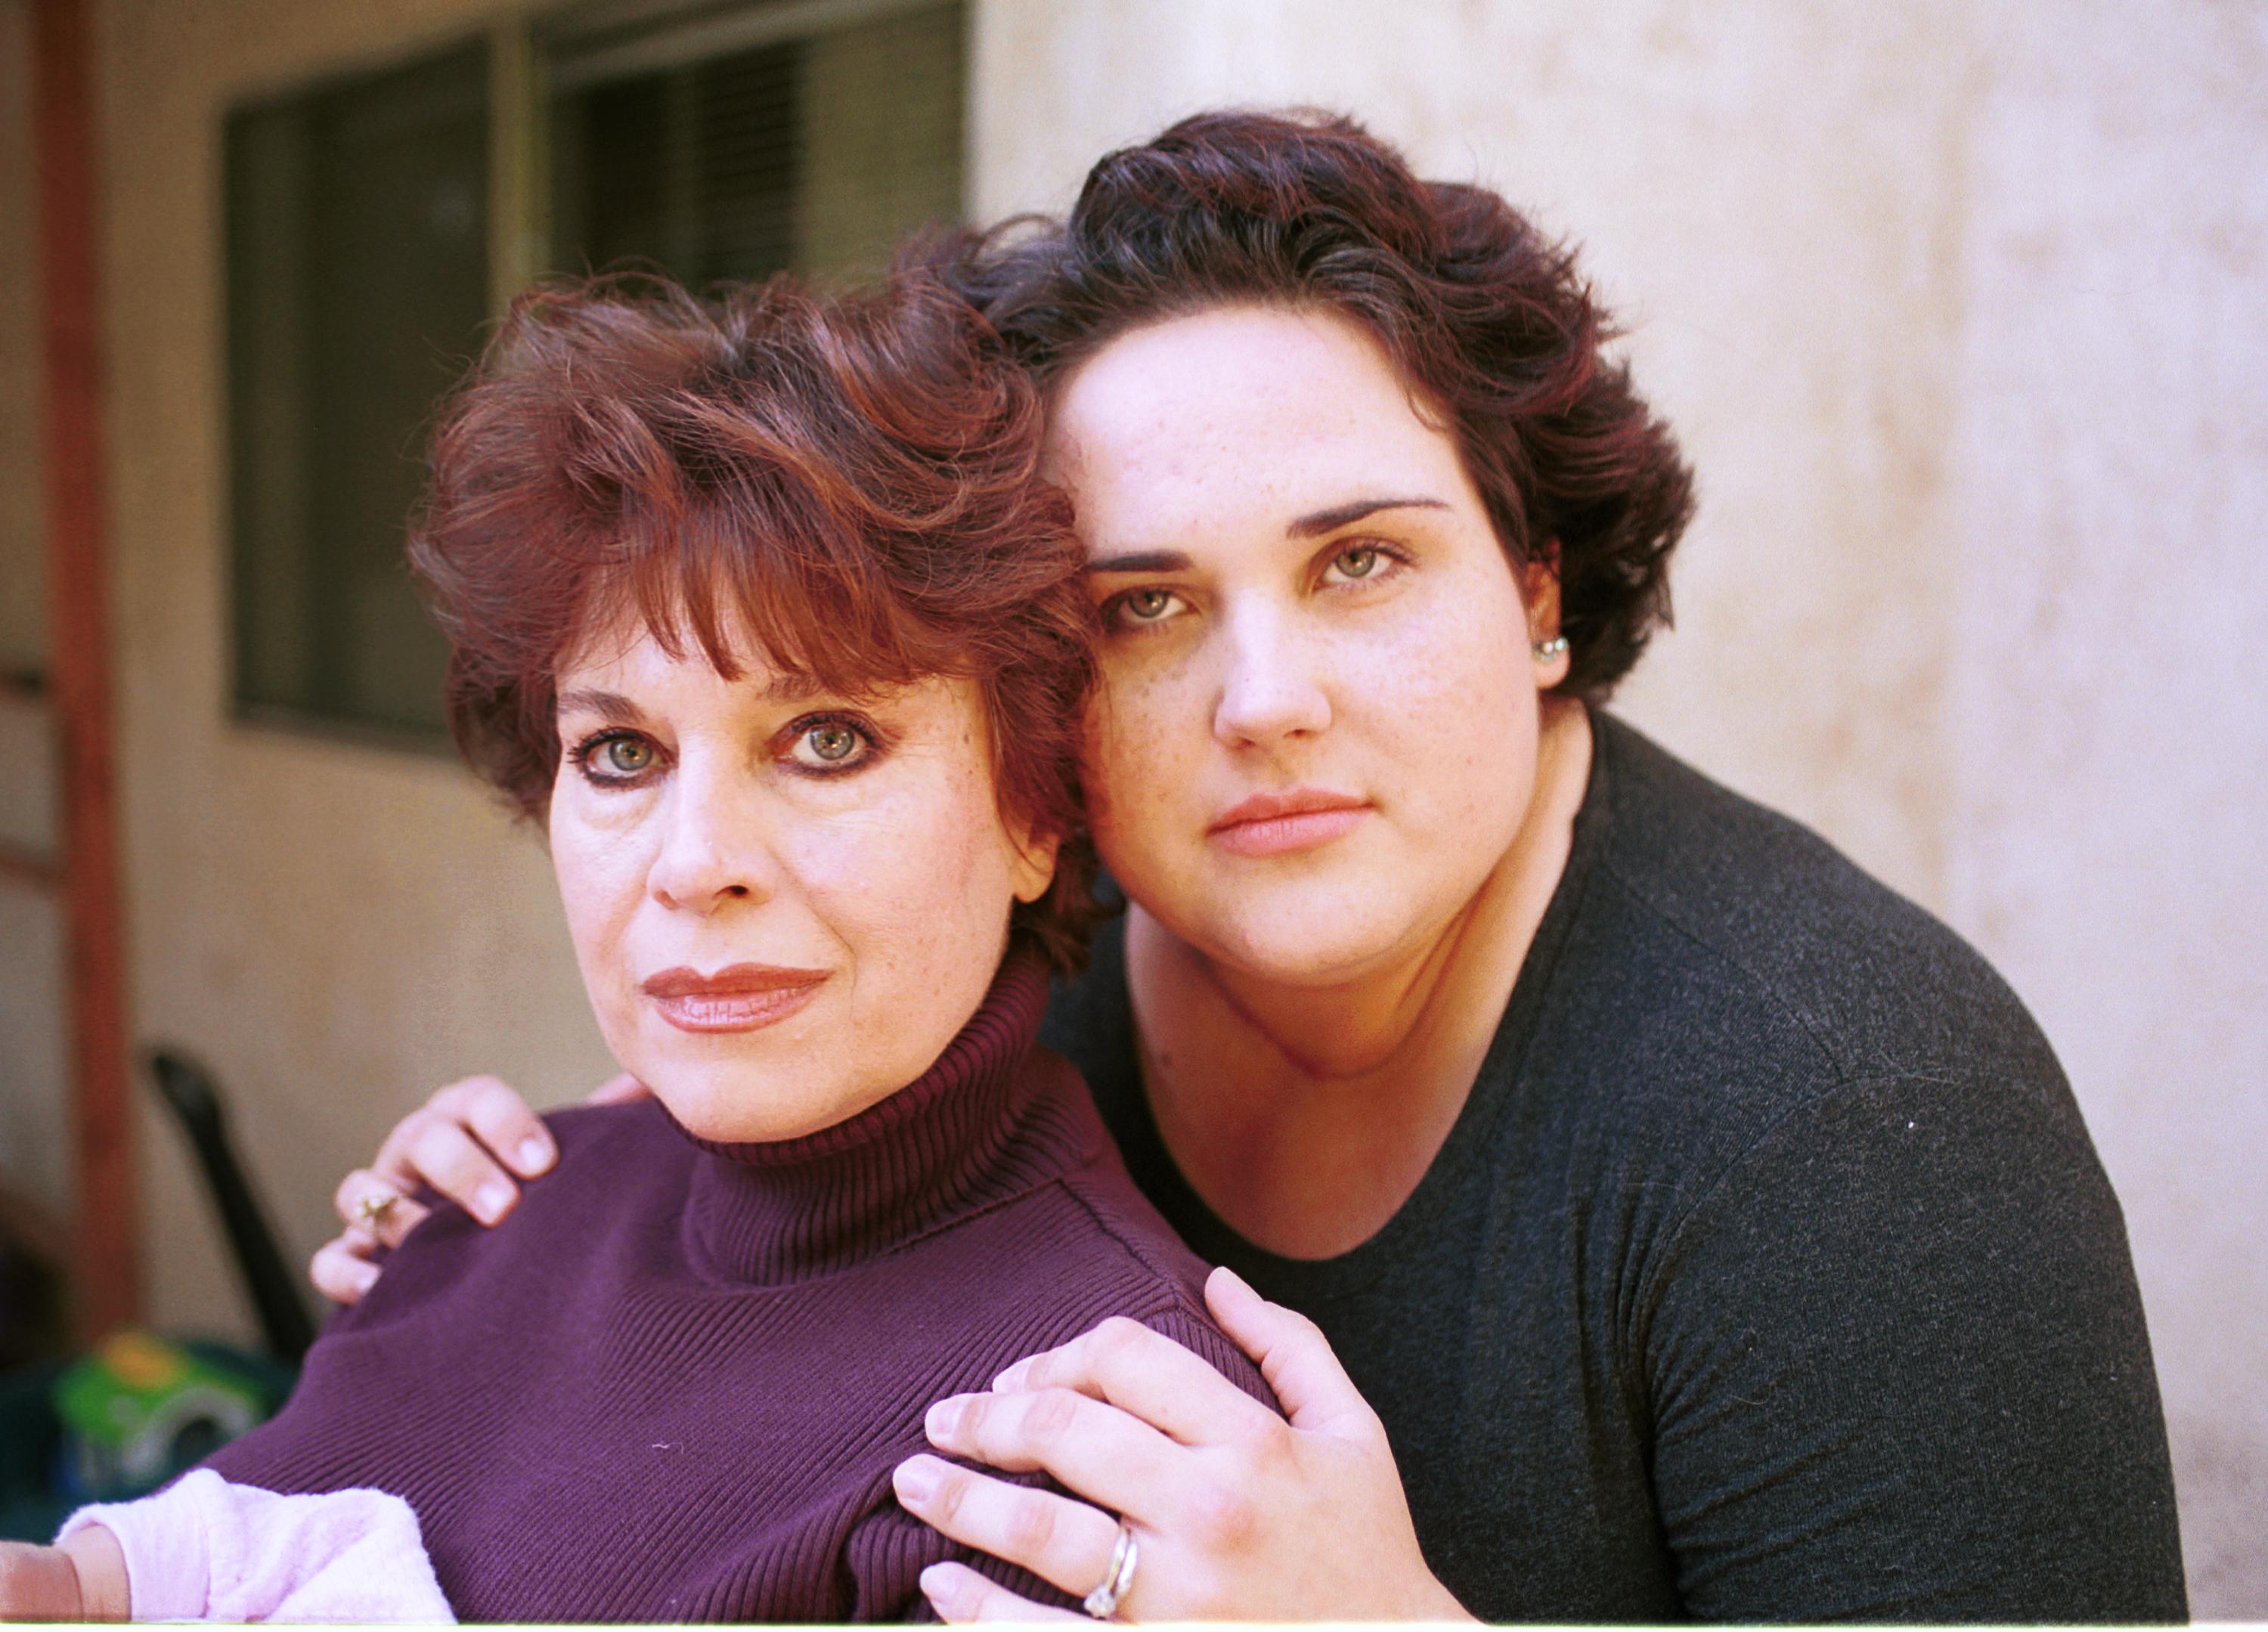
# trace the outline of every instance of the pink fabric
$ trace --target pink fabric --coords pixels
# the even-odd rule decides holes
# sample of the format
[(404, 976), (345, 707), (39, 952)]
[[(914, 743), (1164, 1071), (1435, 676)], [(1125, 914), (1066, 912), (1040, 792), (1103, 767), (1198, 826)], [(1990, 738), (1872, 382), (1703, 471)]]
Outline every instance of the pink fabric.
[(324, 1495), (282, 1495), (227, 1481), (209, 1469), (197, 1469), (159, 1493), (135, 1502), (84, 1507), (65, 1521), (57, 1541), (94, 1524), (115, 1535), (126, 1559), (133, 1620), (454, 1622), (453, 1614), (434, 1577), (413, 1511), (401, 1497), (372, 1489), (352, 1489)]

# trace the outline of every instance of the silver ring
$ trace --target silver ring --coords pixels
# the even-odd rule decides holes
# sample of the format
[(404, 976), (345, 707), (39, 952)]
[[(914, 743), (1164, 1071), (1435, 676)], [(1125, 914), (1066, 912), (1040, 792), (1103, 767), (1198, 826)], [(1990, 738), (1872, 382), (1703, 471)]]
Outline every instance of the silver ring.
[(1129, 1525), (1123, 1518), (1119, 1522), (1111, 1560), (1102, 1583), (1087, 1594), (1081, 1604), (1086, 1614), (1098, 1620), (1110, 1620), (1131, 1587), (1138, 1562), (1138, 1547)]

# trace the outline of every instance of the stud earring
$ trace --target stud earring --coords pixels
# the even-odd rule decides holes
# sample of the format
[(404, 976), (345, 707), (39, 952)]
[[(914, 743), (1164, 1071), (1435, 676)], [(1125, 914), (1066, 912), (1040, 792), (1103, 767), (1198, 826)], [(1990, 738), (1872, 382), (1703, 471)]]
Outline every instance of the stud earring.
[(1540, 663), (1548, 663), (1569, 651), (1569, 642), (1565, 636), (1559, 636), (1546, 641), (1533, 643), (1531, 648), (1534, 659)]

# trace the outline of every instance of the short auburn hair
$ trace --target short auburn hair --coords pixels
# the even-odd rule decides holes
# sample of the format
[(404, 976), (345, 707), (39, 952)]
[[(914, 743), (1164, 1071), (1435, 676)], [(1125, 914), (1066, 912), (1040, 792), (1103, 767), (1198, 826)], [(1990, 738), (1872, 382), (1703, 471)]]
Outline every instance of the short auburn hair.
[(1572, 249), (1545, 236), (1494, 191), (1418, 178), (1397, 151), (1344, 116), (1221, 111), (1185, 118), (1152, 140), (1102, 157), (1063, 224), (1023, 217), (927, 248), (1043, 382), (1057, 379), (1130, 328), (1224, 305), (1254, 303), (1329, 311), (1353, 321), (1381, 342), (1426, 415), (1454, 439), (1505, 549), (1516, 565), (1541, 557), (1556, 567), (1572, 665), (1558, 691), (1602, 702), (1670, 614), (1667, 562), (1693, 511), (1692, 479), (1669, 429), (1635, 393), (1626, 365), (1609, 361), (1601, 349), (1617, 334), (1578, 271)]
[(1075, 759), (1081, 711), (1093, 682), (1092, 620), (1067, 501), (1037, 477), (1043, 422), (1035, 388), (968, 303), (937, 279), (909, 270), (869, 293), (819, 298), (784, 277), (703, 301), (661, 278), (616, 278), (549, 284), (519, 298), (433, 430), (428, 495), (412, 525), (409, 555), (451, 644), (446, 709), (455, 739), (471, 764), (529, 819), (545, 814), (563, 752), (556, 719), (556, 673), (585, 638), (631, 614), (674, 657), (695, 646), (725, 680), (745, 672), (733, 636), (743, 628), (773, 665), (849, 695), (938, 674), (973, 679), (983, 697), (1001, 809), (1064, 842), (1053, 885), (1015, 920), (1061, 968), (1077, 967), (1093, 918), (1093, 859), (1082, 834)]

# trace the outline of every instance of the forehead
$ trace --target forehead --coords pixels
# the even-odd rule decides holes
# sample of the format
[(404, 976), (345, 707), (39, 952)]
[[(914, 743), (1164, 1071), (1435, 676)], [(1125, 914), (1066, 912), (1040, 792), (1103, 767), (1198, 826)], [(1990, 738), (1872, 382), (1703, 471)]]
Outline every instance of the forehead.
[(1424, 418), (1381, 346), (1357, 324), (1327, 312), (1238, 305), (1160, 321), (1121, 336), (1074, 371), (1054, 392), (1049, 437), (1050, 474), (1075, 496), (1083, 530), (1096, 539), (1113, 533), (1207, 526), (1275, 525), (1371, 492), (1431, 492), (1446, 501), (1477, 504), (1451, 437)]

